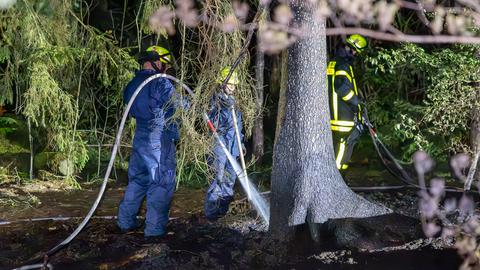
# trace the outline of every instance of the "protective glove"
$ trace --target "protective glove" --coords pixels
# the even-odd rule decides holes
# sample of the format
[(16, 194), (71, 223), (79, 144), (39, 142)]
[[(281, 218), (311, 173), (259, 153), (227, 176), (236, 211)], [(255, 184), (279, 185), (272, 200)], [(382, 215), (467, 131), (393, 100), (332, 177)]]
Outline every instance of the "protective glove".
[(220, 102), (223, 107), (229, 108), (234, 107), (235, 103), (235, 100), (233, 96), (232, 95), (228, 95), (224, 93), (220, 93), (219, 96)]
[(364, 115), (362, 117), (362, 122), (364, 125), (365, 126), (368, 128), (374, 127), (372, 125)]
[(363, 121), (358, 120), (358, 118), (355, 118), (354, 125), (354, 127), (358, 130), (360, 134), (363, 134), (365, 131), (365, 125), (361, 122)]

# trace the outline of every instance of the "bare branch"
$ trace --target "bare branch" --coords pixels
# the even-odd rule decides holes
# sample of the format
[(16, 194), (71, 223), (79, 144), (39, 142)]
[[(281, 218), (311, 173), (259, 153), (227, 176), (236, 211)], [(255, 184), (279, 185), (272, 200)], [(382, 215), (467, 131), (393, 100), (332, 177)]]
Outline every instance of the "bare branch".
[[(330, 19), (335, 27), (326, 29), (326, 35), (345, 35), (357, 33), (368, 37), (387, 41), (398, 42), (427, 43), (453, 43), (476, 44), (480, 43), (480, 36), (476, 36), (469, 31), (472, 26), (480, 22), (480, 14), (475, 11), (480, 5), (473, 0), (456, 0), (459, 5), (452, 7), (438, 6), (434, 0), (417, 0), (413, 2), (398, 0), (392, 2), (367, 0), (310, 0), (317, 19), (322, 20)], [(247, 31), (251, 29), (259, 30), (260, 44), (264, 51), (274, 52), (282, 50), (297, 40), (316, 33), (310, 33), (304, 29), (302, 25), (291, 25), (292, 13), (288, 5), (289, 1), (285, 0), (274, 10), (274, 21), (267, 21), (260, 29), (256, 20), (249, 23), (244, 23), (249, 7), (236, 1), (233, 5), (232, 13), (223, 18), (210, 18), (195, 11), (191, 0), (176, 0), (178, 8), (173, 11), (164, 6), (159, 8), (150, 19), (151, 28), (155, 31), (166, 29), (170, 34), (174, 31), (173, 22), (174, 18), (180, 19), (188, 26), (193, 26), (199, 23), (203, 23), (225, 32), (231, 32), (236, 30)], [(415, 11), (422, 22), (431, 29), (434, 35), (408, 35), (393, 27), (392, 23), (400, 8)], [(351, 20), (356, 25), (376, 25), (377, 29), (373, 30), (365, 27), (342, 27)], [(425, 13), (430, 11), (434, 16), (432, 21), (428, 20)], [(370, 7), (367, 13), (355, 12), (364, 10), (365, 6)], [(263, 0), (262, 4), (268, 4), (269, 0)], [(450, 35), (442, 35), (446, 30)], [(185, 17), (191, 17), (187, 21)]]
[(398, 36), (399, 35), (404, 35), (403, 32), (402, 32), (398, 29), (391, 25), (386, 29), (386, 30), (392, 33), (393, 34)]
[[(425, 14), (426, 10), (423, 4), (417, 0), (416, 2), (417, 4), (417, 8), (415, 12), (416, 12), (417, 16), (424, 25), (429, 26), (430, 22), (426, 16)], [(406, 2), (400, 1), (398, 1), (404, 3)], [(413, 10), (415, 9), (411, 8), (409, 8)]]
[(480, 3), (478, 1), (466, 0), (456, 0), (460, 3), (475, 10), (475, 11), (480, 12)]
[(461, 36), (439, 35), (406, 35), (392, 34), (363, 28), (359, 28), (355, 27), (351, 28), (345, 27), (347, 28), (330, 28), (326, 29), (326, 35), (341, 35), (360, 34), (371, 38), (388, 41), (397, 42), (425, 43), (450, 43), (473, 44), (480, 44), (480, 37), (470, 36)]
[(394, 3), (398, 5), (400, 8), (404, 8), (412, 10), (425, 12), (432, 11), (434, 10), (428, 10), (424, 7), (425, 6), (417, 1), (415, 3), (411, 2), (404, 1), (400, 0), (395, 0)]

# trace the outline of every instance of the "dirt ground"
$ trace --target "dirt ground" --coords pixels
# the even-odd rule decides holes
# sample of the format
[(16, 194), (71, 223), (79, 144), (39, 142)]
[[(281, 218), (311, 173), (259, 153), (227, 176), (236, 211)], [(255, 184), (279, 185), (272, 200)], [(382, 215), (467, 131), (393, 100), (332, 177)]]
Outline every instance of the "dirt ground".
[[(163, 239), (152, 242), (144, 240), (141, 230), (127, 234), (118, 234), (113, 220), (95, 220), (89, 224), (84, 232), (67, 247), (50, 258), (50, 263), (57, 269), (232, 269), (458, 269), (460, 259), (454, 250), (445, 246), (439, 239), (433, 240), (418, 239), (397, 247), (380, 249), (370, 252), (365, 250), (320, 248), (307, 241), (291, 244), (285, 249), (279, 247), (254, 220), (242, 220), (230, 225), (205, 223), (193, 216), (189, 219), (176, 219), (171, 221), (168, 235)], [(0, 266), (6, 270), (33, 257), (41, 255), (39, 251), (52, 246), (65, 237), (74, 229), (76, 222), (38, 222), (2, 228), (0, 240), (1, 260)]]
[[(124, 190), (124, 183), (112, 183), (107, 190), (101, 205), (96, 214), (107, 218), (94, 218), (72, 243), (52, 256), (48, 261), (57, 269), (271, 269), (458, 269), (461, 259), (452, 247), (454, 243), (440, 239), (425, 239), (416, 231), (397, 232), (401, 226), (388, 230), (388, 223), (401, 223), (405, 220), (405, 227), (412, 228), (419, 224), (416, 190), (407, 188), (378, 192), (364, 192), (360, 194), (372, 201), (381, 203), (401, 214), (372, 224), (369, 229), (377, 235), (376, 240), (358, 237), (352, 245), (342, 245), (329, 240), (319, 244), (314, 243), (305, 236), (305, 229), (298, 228), (297, 237), (290, 243), (280, 243), (271, 239), (266, 231), (266, 227), (251, 209), (239, 191), (228, 215), (216, 223), (209, 223), (202, 216), (204, 190), (181, 189), (176, 192), (171, 212), (171, 219), (166, 237), (152, 242), (144, 239), (142, 229), (126, 234), (119, 233), (111, 216), (116, 215), (116, 208)], [(37, 217), (82, 217), (88, 210), (97, 192), (97, 185), (86, 186), (82, 191), (56, 189), (45, 184), (35, 184), (24, 186), (0, 186), (0, 269), (9, 269), (19, 266), (33, 258), (41, 257), (43, 253), (64, 239), (76, 228), (81, 219), (32, 221), (6, 222)], [(371, 177), (359, 183), (354, 181), (355, 175), (350, 176), (350, 184), (367, 186), (374, 185), (378, 178), (385, 179), (385, 174), (373, 171), (361, 174)], [(386, 232), (386, 236), (376, 233), (376, 229)], [(383, 181), (383, 185), (393, 184)], [(376, 247), (366, 249), (361, 246)]]
[[(257, 229), (253, 220), (245, 220), (231, 225), (202, 223), (193, 217), (189, 219), (176, 219), (170, 223), (168, 236), (151, 244), (145, 240), (141, 231), (125, 234), (118, 234), (113, 221), (97, 220), (90, 223), (85, 231), (67, 247), (52, 257), (49, 262), (57, 269), (230, 269), (457, 269), (460, 261), (454, 250), (447, 248), (438, 240), (416, 240), (391, 250), (383, 249), (372, 252), (357, 250), (320, 250), (306, 243), (299, 243), (283, 248), (269, 238), (265, 232)], [(74, 229), (75, 222), (42, 222), (19, 227), (12, 226), (6, 231), (2, 231), (0, 246), (2, 251), (1, 266), (6, 269), (37, 255), (41, 255), (38, 251), (54, 244)]]
[[(170, 220), (167, 237), (153, 242), (145, 240), (141, 229), (127, 234), (121, 234), (117, 231), (114, 220), (104, 219), (93, 219), (84, 231), (67, 247), (50, 258), (50, 263), (57, 269), (241, 269), (457, 269), (461, 262), (451, 244), (438, 239), (412, 239), (405, 243), (398, 243), (397, 247), (380, 248), (375, 250), (366, 250), (334, 246), (327, 244), (319, 246), (303, 238), (287, 244), (281, 244), (270, 239), (261, 221), (249, 210), (245, 200), (239, 200), (235, 204), (230, 214), (218, 223), (207, 223), (201, 216), (201, 211)], [(74, 230), (80, 220), (48, 221), (15, 223), (0, 227), (0, 269), (9, 269), (42, 254), (45, 250), (52, 247)], [(415, 215), (415, 192), (407, 189), (402, 191), (363, 194), (367, 198), (382, 202), (399, 212)]]

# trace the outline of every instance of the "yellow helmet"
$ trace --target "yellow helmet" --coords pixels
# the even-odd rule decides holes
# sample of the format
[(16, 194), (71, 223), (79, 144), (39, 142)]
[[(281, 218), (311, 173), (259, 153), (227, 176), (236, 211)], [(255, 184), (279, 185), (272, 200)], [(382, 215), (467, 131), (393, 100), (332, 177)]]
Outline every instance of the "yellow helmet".
[(148, 47), (146, 51), (149, 52), (155, 52), (158, 54), (159, 58), (159, 59), (162, 63), (171, 64), (172, 64), (172, 58), (171, 54), (168, 50), (163, 47), (154, 45), (155, 46), (152, 46)]
[[(231, 68), (232, 67), (226, 67), (222, 69), (219, 76), (217, 80), (217, 83), (223, 83), (223, 82), (230, 72)], [(236, 85), (239, 83), (238, 74), (236, 70), (234, 70), (227, 83), (230, 84)]]
[(346, 40), (346, 42), (358, 52), (360, 53), (361, 52), (367, 47), (367, 40), (362, 36), (358, 34), (351, 34)]

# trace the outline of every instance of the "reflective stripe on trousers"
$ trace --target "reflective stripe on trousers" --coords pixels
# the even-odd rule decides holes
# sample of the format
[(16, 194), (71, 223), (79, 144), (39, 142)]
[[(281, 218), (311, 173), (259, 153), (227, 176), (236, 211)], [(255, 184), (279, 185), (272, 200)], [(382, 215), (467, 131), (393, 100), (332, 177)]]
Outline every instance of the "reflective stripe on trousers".
[(336, 158), (336, 164), (338, 169), (342, 169), (342, 164), (341, 164), (343, 157), (345, 153), (346, 147), (346, 143), (344, 139), (345, 138), (341, 138), (338, 152)]

